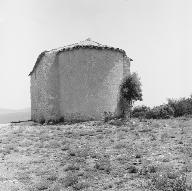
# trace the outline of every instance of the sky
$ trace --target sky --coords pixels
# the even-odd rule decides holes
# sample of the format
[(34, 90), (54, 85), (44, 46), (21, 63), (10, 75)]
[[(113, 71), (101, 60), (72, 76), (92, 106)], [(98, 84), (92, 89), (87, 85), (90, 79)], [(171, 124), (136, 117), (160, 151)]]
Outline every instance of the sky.
[(160, 105), (167, 102), (167, 98), (172, 98), (189, 97), (192, 93), (192, 58), (190, 55), (192, 48), (192, 0), (0, 0), (0, 108), (18, 109), (30, 107), (30, 79), (28, 75), (32, 69), (38, 56), (42, 51), (60, 47), (90, 38), (99, 43), (123, 49), (126, 51), (128, 57), (132, 58), (131, 69), (132, 72), (137, 72), (141, 79), (143, 94), (143, 101), (135, 104), (144, 104), (150, 106)]

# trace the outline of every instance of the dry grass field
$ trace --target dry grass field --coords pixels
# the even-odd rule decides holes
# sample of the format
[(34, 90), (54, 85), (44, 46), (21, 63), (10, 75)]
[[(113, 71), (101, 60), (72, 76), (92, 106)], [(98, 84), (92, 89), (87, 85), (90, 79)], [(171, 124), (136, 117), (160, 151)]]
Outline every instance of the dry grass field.
[(141, 191), (145, 190), (178, 191), (192, 190), (192, 119), (188, 118), (181, 118), (177, 119), (157, 120), (146, 120), (140, 121), (134, 118), (130, 122), (112, 121), (107, 122), (95, 121), (72, 124), (48, 125), (41, 125), (30, 122), (9, 125), (0, 128), (0, 191), (38, 191), (42, 190), (51, 191), (70, 191), (74, 190), (95, 191), (111, 190), (118, 191)]

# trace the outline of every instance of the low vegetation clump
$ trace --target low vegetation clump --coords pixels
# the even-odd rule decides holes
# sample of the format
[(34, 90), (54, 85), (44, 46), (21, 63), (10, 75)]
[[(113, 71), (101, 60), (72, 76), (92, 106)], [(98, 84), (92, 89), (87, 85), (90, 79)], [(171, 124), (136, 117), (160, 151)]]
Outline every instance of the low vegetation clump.
[(192, 115), (192, 96), (188, 97), (190, 98), (171, 99), (168, 99), (168, 103), (166, 104), (165, 104), (151, 108), (143, 105), (144, 106), (139, 106), (135, 107), (132, 111), (132, 117), (140, 118), (153, 119), (167, 119), (173, 117), (189, 116)]
[(179, 117), (187, 115), (192, 115), (192, 95), (188, 98), (172, 99), (168, 99), (168, 104), (166, 104), (173, 108), (174, 112), (174, 117)]
[(189, 187), (190, 188), (187, 184), (187, 182), (186, 175), (182, 173), (178, 172), (172, 173), (172, 174), (169, 172), (163, 173), (159, 172), (161, 173), (156, 173), (151, 176), (149, 181), (148, 186), (150, 190), (165, 191), (187, 191)]

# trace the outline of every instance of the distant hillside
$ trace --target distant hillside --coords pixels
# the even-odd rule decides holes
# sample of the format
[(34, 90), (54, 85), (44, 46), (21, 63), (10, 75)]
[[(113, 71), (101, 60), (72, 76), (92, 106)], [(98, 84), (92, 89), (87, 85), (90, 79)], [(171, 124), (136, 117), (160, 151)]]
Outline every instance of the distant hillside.
[(17, 110), (13, 110), (9, 109), (0, 108), (0, 114), (11, 113), (12, 113)]
[(0, 124), (8, 123), (12, 121), (18, 121), (29, 120), (31, 116), (30, 112), (30, 108), (22, 109), (18, 110), (4, 109), (0, 108)]

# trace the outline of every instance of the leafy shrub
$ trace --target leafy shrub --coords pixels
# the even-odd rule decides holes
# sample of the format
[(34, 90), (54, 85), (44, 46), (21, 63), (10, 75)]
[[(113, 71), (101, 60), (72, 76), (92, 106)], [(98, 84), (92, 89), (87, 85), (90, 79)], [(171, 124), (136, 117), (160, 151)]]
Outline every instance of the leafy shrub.
[(121, 85), (121, 95), (129, 101), (134, 101), (138, 100), (142, 101), (142, 96), (141, 83), (139, 78), (137, 74), (138, 73), (134, 73), (130, 75), (126, 77), (125, 77)]
[(43, 118), (39, 120), (41, 121), (38, 123), (43, 124), (45, 123), (45, 119)]
[(130, 116), (131, 107), (132, 107), (134, 101), (138, 101), (136, 100), (142, 101), (142, 96), (141, 83), (139, 78), (137, 74), (138, 73), (132, 73), (132, 74), (124, 78), (120, 86), (120, 99), (118, 105), (118, 107), (120, 111), (120, 116), (123, 118), (127, 117), (128, 115)]
[(174, 111), (172, 107), (169, 105), (165, 104), (163, 105), (157, 106), (152, 108), (152, 109), (146, 106), (138, 106), (133, 109), (132, 116), (135, 117), (139, 118), (156, 119), (166, 119), (171, 117), (174, 116)]
[(171, 117), (174, 116), (174, 111), (172, 107), (166, 104), (158, 106), (157, 106), (153, 108), (146, 112), (146, 118), (151, 119), (151, 118), (154, 119), (166, 119)]
[(108, 124), (116, 126), (123, 126), (124, 125), (124, 121), (121, 119), (112, 119), (114, 120), (110, 120), (108, 123)]
[(188, 116), (192, 115), (192, 95), (188, 98), (172, 99), (168, 99), (168, 102), (169, 103), (158, 106), (156, 106), (152, 108), (145, 106), (144, 105), (133, 108), (132, 113), (132, 117), (142, 118), (153, 119), (166, 119), (171, 117), (175, 117)]
[(61, 123), (65, 121), (64, 118), (65, 117), (60, 117), (59, 121), (57, 122)]
[(103, 119), (105, 123), (106, 122), (110, 120), (115, 118), (114, 114), (112, 112), (108, 112), (104, 111)]
[(168, 99), (168, 103), (167, 105), (171, 106), (173, 108), (174, 112), (174, 117), (178, 117), (186, 115), (191, 115), (192, 113), (192, 96), (188, 98), (172, 99)]
[(133, 109), (132, 113), (132, 117), (141, 118), (146, 118), (147, 113), (150, 111), (150, 108), (146, 106), (142, 105), (143, 106), (138, 106), (134, 108)]

